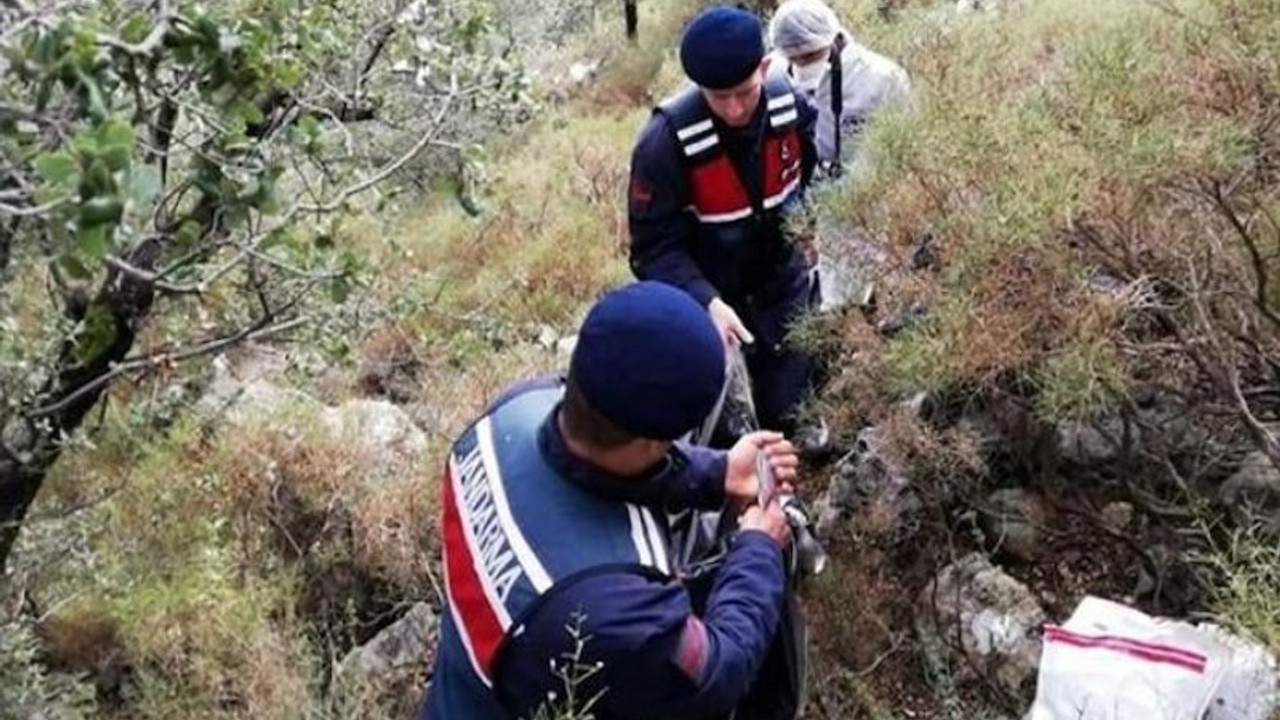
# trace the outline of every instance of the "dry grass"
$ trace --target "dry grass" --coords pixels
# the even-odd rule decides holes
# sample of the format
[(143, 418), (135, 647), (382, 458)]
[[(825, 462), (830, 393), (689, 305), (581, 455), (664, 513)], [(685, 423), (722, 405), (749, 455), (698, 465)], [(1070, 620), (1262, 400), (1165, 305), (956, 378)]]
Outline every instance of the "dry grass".
[[(952, 527), (926, 528), (911, 543), (942, 543), (956, 530), (954, 513), (986, 493), (983, 472), (1005, 474), (974, 435), (934, 428), (901, 411), (897, 403), (923, 390), (947, 412), (972, 405), (999, 421), (1003, 410), (981, 406), (1003, 397), (1021, 409), (1005, 422), (1024, 425), (1025, 446), (1002, 426), (999, 463), (1014, 461), (1034, 485), (1056, 473), (1039, 429), (1045, 421), (1089, 421), (1157, 391), (1213, 400), (1187, 411), (1204, 413), (1207, 428), (1225, 424), (1221, 408), (1237, 405), (1226, 376), (1249, 388), (1273, 383), (1267, 360), (1280, 357), (1278, 326), (1263, 316), (1278, 298), (1274, 285), (1260, 287), (1253, 260), (1223, 204), (1257, 242), (1266, 266), (1280, 247), (1280, 122), (1280, 70), (1273, 49), (1280, 40), (1280, 3), (1187, 0), (1117, 3), (1095, 0), (1072, 3), (1000, 1), (997, 11), (953, 17), (938, 8), (898, 2), (892, 24), (882, 21), (876, 0), (835, 0), (836, 9), (861, 42), (900, 61), (912, 76), (914, 107), (881, 116), (866, 129), (867, 173), (855, 183), (823, 193), (819, 209), (828, 227), (859, 227), (876, 240), (887, 259), (877, 273), (877, 312), (870, 320), (855, 312), (805, 328), (804, 337), (827, 353), (836, 372), (820, 403), (843, 437), (872, 422), (883, 425), (888, 454), (914, 468), (913, 484), (925, 497), (925, 516)], [(1230, 569), (1215, 610), (1225, 620), (1274, 642), (1276, 578), (1258, 569), (1275, 565), (1256, 543), (1239, 543), (1217, 558)], [(833, 680), (853, 706), (828, 707), (819, 717), (885, 717), (910, 704), (881, 689), (883, 677)], [(845, 553), (836, 562), (859, 568), (858, 590), (838, 593), (820, 619), (824, 632), (858, 620), (861, 606), (839, 613), (880, 577), (913, 569), (889, 557), (891, 570), (868, 569)], [(928, 308), (921, 322), (889, 338), (873, 325), (915, 306)], [(926, 232), (937, 242), (938, 269), (911, 271), (912, 252)], [(1272, 417), (1273, 405), (1251, 397), (1260, 416)], [(919, 670), (899, 667), (887, 672), (888, 682)], [(1143, 478), (1165, 472), (1141, 458)], [(857, 519), (859, 529), (875, 529), (875, 517)], [(1152, 487), (1171, 488), (1176, 480), (1159, 476)], [(956, 418), (934, 418), (943, 429)]]
[(45, 604), (60, 603), (49, 625), (48, 640), (66, 667), (101, 665), (108, 656), (128, 671), (119, 686), (127, 696), (109, 715), (122, 718), (345, 718), (385, 716), (404, 705), (375, 687), (339, 702), (325, 692), (330, 661), (383, 624), (403, 602), (437, 599), (437, 475), (448, 445), (479, 409), (515, 379), (563, 367), (566, 358), (536, 341), (548, 331), (572, 333), (587, 305), (604, 289), (627, 280), (624, 196), (629, 150), (646, 112), (633, 103), (667, 91), (673, 77), (668, 58), (675, 20), (668, 8), (645, 4), (643, 43), (613, 56), (593, 90), (546, 114), (516, 137), (499, 139), (490, 160), (481, 216), (472, 218), (445, 193), (422, 199), (396, 217), (355, 216), (343, 224), (344, 239), (365, 249), (376, 272), (370, 294), (387, 324), (361, 328), (350, 380), (325, 374), (321, 396), (335, 402), (355, 391), (404, 400), (429, 439), (420, 467), (395, 467), (370, 478), (369, 469), (386, 461), (318, 431), (313, 418), (290, 409), (255, 426), (215, 432), (192, 418), (180, 419), (160, 438), (130, 418), (147, 389), (122, 391), (104, 415), (96, 446), (67, 452), (41, 501), (44, 515), (83, 505), (84, 536), (74, 541), (76, 561), (48, 567), (33, 590)]
[[(984, 387), (1016, 373), (1034, 380), (1053, 398), (1041, 406), (1047, 416), (1086, 416), (1106, 403), (1107, 394), (1125, 392), (1130, 366), (1119, 345), (1135, 307), (1089, 284), (1099, 268), (1127, 283), (1158, 276), (1186, 286), (1187, 262), (1219, 249), (1203, 270), (1207, 284), (1250, 274), (1241, 247), (1232, 247), (1223, 221), (1188, 197), (1187, 184), (1249, 171), (1268, 111), (1258, 84), (1275, 83), (1274, 63), (1248, 55), (1250, 46), (1226, 29), (1273, 32), (1257, 6), (1180, 3), (1176, 12), (1151, 4), (1077, 3), (1068, 5), (1012, 2), (995, 15), (979, 13), (942, 25), (932, 12), (906, 12), (894, 27), (876, 20), (870, 3), (846, 3), (844, 8), (871, 45), (901, 59), (914, 75), (918, 93), (914, 110), (884, 116), (868, 130), (872, 166), (865, 180), (824, 198), (823, 211), (866, 229), (883, 244), (890, 259), (880, 277), (879, 299), (886, 316), (918, 302), (930, 306), (929, 322), (882, 347), (880, 367), (868, 379), (890, 395), (960, 386)], [(917, 238), (927, 230), (935, 235), (943, 270), (933, 275), (902, 271)], [(866, 343), (854, 343), (849, 353), (865, 351)]]

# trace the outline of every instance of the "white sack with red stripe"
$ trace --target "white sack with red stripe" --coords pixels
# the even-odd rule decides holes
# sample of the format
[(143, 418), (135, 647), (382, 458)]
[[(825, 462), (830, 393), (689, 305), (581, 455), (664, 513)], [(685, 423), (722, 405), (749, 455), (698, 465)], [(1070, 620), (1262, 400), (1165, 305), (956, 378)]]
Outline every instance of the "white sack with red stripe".
[(1216, 640), (1231, 651), (1231, 658), (1223, 679), (1210, 705), (1207, 720), (1268, 720), (1280, 716), (1280, 671), (1276, 657), (1262, 643), (1239, 636), (1213, 624), (1204, 623), (1197, 626), (1201, 632)]
[(1086, 597), (1063, 626), (1046, 626), (1035, 702), (1028, 720), (1201, 720), (1215, 696), (1231, 657), (1229, 650), (1190, 624), (1152, 617), (1131, 608), (1099, 598)]

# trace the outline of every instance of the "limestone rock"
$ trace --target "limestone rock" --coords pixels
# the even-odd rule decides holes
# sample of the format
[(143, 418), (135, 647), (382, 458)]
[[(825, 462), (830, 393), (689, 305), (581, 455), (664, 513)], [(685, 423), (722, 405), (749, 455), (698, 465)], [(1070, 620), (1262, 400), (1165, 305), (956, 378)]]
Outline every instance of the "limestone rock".
[(979, 509), (979, 517), (988, 540), (998, 550), (1026, 562), (1034, 561), (1039, 554), (1043, 531), (1048, 523), (1048, 515), (1042, 499), (1034, 493), (1020, 488), (1008, 488), (994, 491)]
[(981, 553), (973, 553), (946, 567), (926, 587), (919, 600), (916, 629), (923, 643), (952, 661), (952, 669), (966, 675), (975, 667), (986, 673), (1013, 696), (1023, 696), (1027, 685), (1036, 677), (1041, 649), (1040, 627), (1046, 620), (1045, 613), (1028, 588), (993, 565)]

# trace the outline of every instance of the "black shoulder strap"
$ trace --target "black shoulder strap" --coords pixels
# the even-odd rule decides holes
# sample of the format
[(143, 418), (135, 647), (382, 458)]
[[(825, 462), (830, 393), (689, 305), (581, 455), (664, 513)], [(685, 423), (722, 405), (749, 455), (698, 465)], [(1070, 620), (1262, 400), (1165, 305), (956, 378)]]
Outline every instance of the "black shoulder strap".
[(683, 163), (687, 166), (710, 158), (723, 149), (711, 115), (701, 94), (696, 87), (689, 87), (665, 100), (655, 108), (655, 112), (667, 118), (675, 143), (680, 150), (679, 154)]
[(841, 138), (843, 103), (843, 65), (841, 56), (846, 44), (846, 39), (843, 33), (837, 33), (829, 55), (831, 82), (831, 107), (833, 115), (833, 133), (834, 155), (831, 165), (831, 174), (838, 177), (843, 171), (842, 161)]
[(782, 132), (795, 125), (798, 121), (797, 101), (795, 92), (789, 80), (785, 74), (779, 74), (775, 75), (771, 73), (764, 85), (764, 100), (766, 107), (768, 125), (765, 131), (775, 133)]

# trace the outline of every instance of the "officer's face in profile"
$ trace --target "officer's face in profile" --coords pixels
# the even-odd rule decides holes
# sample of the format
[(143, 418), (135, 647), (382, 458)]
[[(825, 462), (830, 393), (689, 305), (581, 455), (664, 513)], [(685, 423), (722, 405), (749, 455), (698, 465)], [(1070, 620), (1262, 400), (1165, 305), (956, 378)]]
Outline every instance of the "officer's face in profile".
[(702, 88), (702, 92), (712, 112), (729, 127), (740, 128), (749, 124), (760, 102), (767, 61), (767, 58), (750, 77), (732, 88), (724, 89)]

